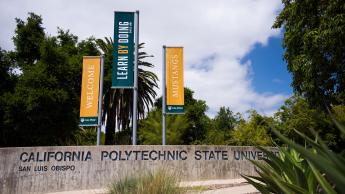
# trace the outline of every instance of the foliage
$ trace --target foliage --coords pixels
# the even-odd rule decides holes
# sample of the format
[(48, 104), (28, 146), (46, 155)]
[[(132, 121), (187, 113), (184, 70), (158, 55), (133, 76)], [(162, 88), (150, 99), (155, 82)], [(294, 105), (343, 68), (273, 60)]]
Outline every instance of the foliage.
[[(279, 156), (277, 156), (268, 150), (261, 147), (260, 149), (267, 155), (269, 159), (264, 158), (265, 163), (260, 162), (256, 161), (250, 161), (260, 170), (256, 170), (260, 177), (242, 175), (248, 182), (257, 188), (260, 192), (265, 193), (317, 193), (317, 180), (312, 171), (306, 160), (304, 160), (296, 150), (289, 148), (279, 148)], [(254, 180), (260, 181), (256, 183)]]
[(153, 173), (145, 173), (138, 176), (127, 176), (112, 184), (109, 189), (109, 194), (154, 194), (179, 194), (186, 193), (186, 191), (178, 186), (179, 180), (176, 174), (168, 173), (170, 172), (161, 169)]
[(206, 133), (205, 138), (200, 144), (211, 145), (231, 145), (231, 136), (230, 130), (220, 130), (214, 129), (210, 128), (212, 129), (208, 129)]
[(4, 94), (6, 92), (11, 92), (13, 91), (17, 76), (13, 73), (14, 67), (13, 61), (14, 55), (13, 57), (13, 52), (6, 52), (6, 51), (1, 49), (1, 46), (0, 49), (0, 94)]
[[(205, 137), (207, 131), (210, 127), (211, 121), (206, 114), (207, 106), (205, 101), (195, 99), (193, 95), (194, 92), (188, 88), (184, 88), (185, 106), (185, 114), (181, 115), (166, 115), (167, 131), (167, 143), (188, 145), (200, 143)], [(140, 139), (147, 143), (151, 142), (155, 144), (161, 143), (161, 130), (162, 128), (160, 123), (162, 118), (161, 118), (162, 96), (156, 100), (154, 104), (155, 106), (153, 112), (148, 114), (147, 118), (140, 121), (140, 127), (139, 132), (141, 136)], [(152, 138), (152, 140), (148, 140), (148, 137)]]
[[(276, 134), (283, 142), (287, 144), (288, 148), (279, 148), (280, 152), (280, 157), (275, 156), (263, 148), (261, 148), (267, 155), (269, 159), (265, 159), (265, 163), (260, 163), (255, 161), (251, 161), (259, 168), (258, 177), (252, 176), (243, 176), (247, 181), (258, 189), (261, 193), (342, 193), (345, 189), (345, 159), (344, 155), (335, 153), (320, 139), (314, 141), (300, 132), (296, 131), (308, 144), (308, 147), (303, 146), (292, 141), (275, 130)], [(345, 135), (345, 129), (339, 124), (340, 131)], [(343, 147), (343, 153), (345, 151)]]
[[(162, 144), (162, 113), (160, 109), (154, 109), (153, 111), (149, 112), (146, 118), (140, 122), (140, 126), (139, 133), (140, 143), (148, 145), (157, 145)], [(168, 145), (178, 145), (183, 144), (182, 136), (185, 130), (189, 127), (189, 123), (184, 116), (180, 115), (170, 115), (166, 117), (166, 139)]]
[(237, 116), (233, 114), (233, 112), (228, 108), (224, 107), (220, 107), (220, 109), (216, 116), (215, 115), (214, 122), (215, 128), (221, 130), (225, 130), (234, 129), (237, 124), (239, 119), (237, 114)]
[[(294, 96), (289, 99), (284, 104), (275, 115), (275, 117), (279, 124), (279, 130), (285, 135), (294, 141), (298, 143), (302, 144), (306, 141), (294, 132), (294, 129), (306, 135), (311, 138), (314, 136), (312, 131), (316, 131), (320, 137), (324, 140), (326, 144), (334, 150), (340, 150), (345, 139), (340, 137), (341, 135), (335, 124), (332, 121), (331, 117), (318, 108), (312, 108), (304, 98), (298, 96)], [(339, 121), (345, 124), (345, 106), (332, 106), (332, 110), (338, 121)]]
[[(339, 106), (333, 106), (332, 109), (332, 114), (334, 118), (332, 119), (333, 123), (335, 119), (340, 125), (345, 126), (345, 106), (337, 105)], [(343, 133), (342, 135), (344, 135)]]
[[(4, 135), (0, 143), (1, 146), (19, 146), (52, 145), (62, 145), (67, 141), (73, 137), (73, 133), (78, 130), (78, 126), (81, 71), (81, 63), (83, 55), (97, 55), (99, 54), (95, 45), (90, 38), (78, 44), (77, 37), (64, 30), (58, 29), (58, 36), (45, 36), (42, 25), (42, 19), (40, 16), (30, 13), (26, 23), (17, 18), (17, 27), (14, 39), (16, 49), (13, 53), (12, 63), (17, 65), (20, 72), (13, 90), (3, 94), (3, 109), (4, 114), (1, 119), (4, 121), (4, 125), (1, 129)], [(90, 46), (87, 50), (80, 46), (87, 42)]]
[(341, 0), (301, 0), (297, 1), (293, 0), (283, 0), (284, 7), (273, 25), (274, 28), (284, 27), (284, 36), (283, 45), (285, 49), (284, 57), (288, 64), (288, 70), (292, 73), (293, 77), (292, 85), (294, 89), (298, 94), (302, 94), (312, 106), (326, 107), (323, 105), (344, 105), (345, 101), (345, 54), (344, 50), (345, 46), (345, 13), (345, 1)]
[(16, 57), (18, 64), (21, 68), (25, 68), (27, 66), (33, 65), (36, 61), (40, 59), (41, 55), (41, 45), (45, 38), (44, 28), (42, 26), (42, 17), (33, 13), (29, 13), (29, 17), (27, 18), (27, 22), (22, 21), (21, 19), (16, 18), (16, 22), (17, 24), (15, 32), (15, 36), (13, 38), (14, 44), (16, 48), (16, 53), (17, 57)]
[(188, 88), (185, 88), (184, 92), (185, 98), (185, 112), (184, 116), (187, 121), (188, 121), (188, 125), (189, 125), (182, 135), (182, 140), (183, 144), (197, 144), (201, 142), (205, 137), (207, 131), (211, 126), (211, 121), (207, 115), (206, 116), (206, 112), (208, 108), (206, 102), (202, 100), (195, 99), (194, 96), (194, 91)]
[[(97, 128), (95, 127), (85, 127), (81, 128), (74, 133), (72, 138), (65, 143), (67, 145), (95, 145), (97, 140)], [(101, 132), (100, 145), (104, 144), (104, 133)]]
[(240, 120), (238, 126), (231, 133), (231, 139), (230, 141), (232, 145), (243, 146), (259, 146), (257, 145), (265, 146), (272, 145), (272, 140), (270, 135), (269, 134), (269, 127), (272, 122), (272, 119), (262, 116), (255, 111), (251, 112), (250, 120), (247, 122), (243, 119)]
[[(105, 38), (104, 40), (100, 39), (96, 40), (97, 45), (105, 55), (104, 82), (104, 98), (103, 109), (104, 111), (102, 119), (106, 124), (106, 139), (105, 144), (110, 144), (119, 143), (114, 141), (115, 135), (115, 128), (118, 128), (122, 135), (129, 134), (129, 125), (132, 118), (133, 102), (133, 90), (129, 89), (111, 89), (111, 80), (113, 52), (113, 42), (111, 38)], [(138, 118), (143, 118), (147, 109), (147, 112), (153, 104), (153, 100), (156, 96), (155, 88), (158, 87), (157, 83), (158, 79), (155, 74), (147, 69), (155, 67), (154, 65), (145, 61), (146, 57), (152, 57), (145, 52), (141, 51), (144, 47), (144, 43), (139, 44), (138, 82)], [(128, 131), (126, 132), (121, 132), (122, 131)]]
[[(15, 51), (7, 52), (0, 49), (1, 74), (0, 95), (0, 146), (29, 146), (40, 145), (89, 144), (91, 140), (81, 134), (92, 134), (78, 128), (79, 107), (80, 103), (82, 57), (100, 55), (99, 49), (105, 53), (105, 88), (103, 121), (107, 121), (107, 133), (106, 144), (114, 143), (115, 123), (119, 124), (116, 128), (129, 130), (132, 107), (132, 90), (110, 90), (112, 55), (112, 40), (107, 38), (103, 41), (92, 37), (78, 42), (78, 37), (59, 28), (57, 36), (45, 36), (42, 17), (31, 12), (26, 20), (16, 19), (17, 25), (13, 39), (15, 46)], [(138, 109), (139, 115), (142, 119), (145, 111), (153, 104), (153, 100), (156, 95), (155, 90), (157, 86), (157, 78), (155, 74), (145, 69), (154, 67), (143, 60), (150, 56), (143, 52), (139, 52), (139, 104)], [(79, 136), (83, 137), (83, 142), (79, 141)], [(141, 50), (144, 44), (139, 44)], [(20, 72), (13, 75), (13, 71)]]
[[(4, 123), (4, 119), (6, 103), (6, 97), (7, 93), (13, 92), (15, 84), (17, 80), (17, 76), (16, 75), (12, 73), (14, 66), (12, 62), (13, 54), (5, 51), (0, 48), (0, 142), (7, 142), (8, 131), (3, 129), (5, 128)], [(0, 143), (0, 147), (3, 144), (5, 143)]]
[(202, 141), (205, 137), (206, 133), (208, 129), (211, 125), (211, 121), (207, 115), (206, 114), (207, 106), (205, 101), (201, 100), (197, 100), (194, 104), (190, 105), (186, 105), (186, 111), (185, 116), (188, 121), (190, 121), (189, 126), (183, 135), (183, 140), (185, 144), (189, 143), (193, 144), (197, 144)]
[(132, 134), (130, 130), (128, 129), (120, 131), (119, 131), (115, 133), (115, 135), (114, 140), (117, 145), (131, 145), (132, 143), (132, 139), (131, 141)]
[(219, 111), (215, 117), (212, 121), (212, 128), (208, 129), (206, 133), (205, 139), (201, 142), (204, 144), (213, 145), (227, 145), (231, 144), (231, 133), (234, 129), (239, 123), (241, 117), (239, 113), (238, 112), (235, 116), (233, 113), (229, 108), (224, 107), (220, 107)]

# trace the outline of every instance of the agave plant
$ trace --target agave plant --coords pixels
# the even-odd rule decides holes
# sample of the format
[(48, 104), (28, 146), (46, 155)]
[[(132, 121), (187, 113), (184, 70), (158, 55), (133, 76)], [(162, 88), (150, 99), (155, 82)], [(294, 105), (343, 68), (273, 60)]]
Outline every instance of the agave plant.
[[(304, 138), (308, 145), (308, 147), (297, 144), (284, 136), (277, 131), (273, 130), (276, 135), (287, 145), (287, 148), (279, 147), (280, 156), (276, 156), (264, 148), (258, 147), (269, 156), (263, 163), (256, 161), (250, 161), (258, 168), (257, 172), (259, 176), (250, 176), (242, 175), (245, 179), (262, 193), (343, 193), (345, 190), (345, 160), (344, 155), (336, 153), (329, 149), (325, 143), (321, 140), (315, 141), (309, 138), (300, 132), (296, 131), (297, 134)], [(342, 133), (345, 134), (345, 129), (335, 121)]]
[(316, 179), (311, 170), (309, 166), (307, 161), (301, 157), (299, 153), (295, 150), (290, 148), (279, 148), (279, 156), (275, 155), (268, 150), (264, 148), (260, 147), (259, 149), (261, 150), (268, 156), (264, 163), (257, 161), (250, 161), (260, 170), (257, 170), (259, 177), (255, 176), (248, 176), (242, 175), (248, 182), (257, 188), (260, 192), (265, 193), (316, 193), (317, 189), (317, 184)]

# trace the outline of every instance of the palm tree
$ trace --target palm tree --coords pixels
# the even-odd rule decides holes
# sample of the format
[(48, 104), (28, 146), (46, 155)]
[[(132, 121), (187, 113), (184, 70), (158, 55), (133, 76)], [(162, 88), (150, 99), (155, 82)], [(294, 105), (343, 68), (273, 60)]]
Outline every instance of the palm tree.
[[(105, 54), (104, 69), (104, 85), (103, 108), (102, 123), (106, 122), (106, 128), (105, 145), (114, 144), (115, 130), (116, 126), (120, 130), (129, 130), (130, 122), (132, 118), (133, 103), (133, 90), (129, 89), (111, 89), (111, 73), (113, 54), (113, 40), (107, 37), (104, 39), (97, 39), (96, 42), (101, 51)], [(158, 78), (153, 72), (143, 69), (143, 67), (148, 68), (154, 67), (154, 65), (143, 60), (146, 58), (152, 56), (140, 51), (138, 55), (138, 113), (137, 118), (143, 118), (145, 114), (145, 110), (147, 110), (153, 105), (153, 101), (157, 95), (154, 88), (158, 88), (157, 82)], [(144, 42), (139, 45), (139, 50), (144, 49)]]
[[(162, 143), (162, 112), (160, 108), (156, 108), (152, 110), (154, 111), (150, 111), (145, 119), (141, 120), (140, 125), (139, 138), (141, 143), (145, 145), (158, 145)], [(179, 145), (183, 144), (183, 140), (182, 136), (184, 135), (186, 130), (190, 127), (190, 123), (184, 115), (170, 115), (166, 118), (167, 138), (167, 145)]]

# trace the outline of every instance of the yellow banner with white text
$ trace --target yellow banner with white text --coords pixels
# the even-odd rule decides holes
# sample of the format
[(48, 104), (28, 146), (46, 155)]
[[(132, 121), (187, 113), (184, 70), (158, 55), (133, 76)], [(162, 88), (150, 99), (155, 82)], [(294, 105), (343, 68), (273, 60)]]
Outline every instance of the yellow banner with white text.
[(184, 105), (184, 90), (183, 57), (183, 48), (181, 47), (167, 47), (166, 50), (166, 74), (167, 80), (166, 78), (167, 96), (167, 105)]
[(83, 59), (82, 85), (81, 93), (80, 116), (80, 125), (97, 125), (98, 109), (99, 87), (100, 78), (101, 56), (84, 56)]

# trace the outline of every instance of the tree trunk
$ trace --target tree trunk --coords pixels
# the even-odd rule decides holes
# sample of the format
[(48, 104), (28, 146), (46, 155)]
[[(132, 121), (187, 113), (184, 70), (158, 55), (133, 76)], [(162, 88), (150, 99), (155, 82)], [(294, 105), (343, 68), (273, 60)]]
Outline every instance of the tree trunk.
[(107, 117), (105, 133), (105, 145), (112, 145), (116, 142), (114, 142), (115, 131), (115, 127), (116, 111), (114, 106), (113, 105), (111, 97), (109, 93), (111, 92), (109, 91), (107, 101), (108, 108), (107, 109)]

